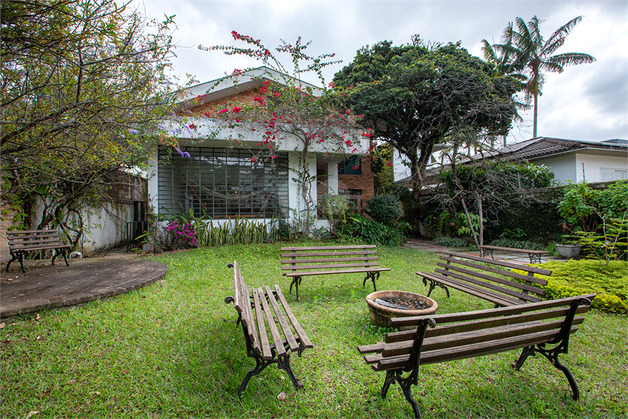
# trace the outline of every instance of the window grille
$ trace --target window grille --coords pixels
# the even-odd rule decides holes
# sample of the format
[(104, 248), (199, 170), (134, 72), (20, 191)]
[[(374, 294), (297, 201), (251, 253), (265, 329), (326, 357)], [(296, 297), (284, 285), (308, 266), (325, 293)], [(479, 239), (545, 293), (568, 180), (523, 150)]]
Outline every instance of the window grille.
[(246, 218), (259, 218), (286, 217), (288, 205), (288, 153), (277, 153), (277, 158), (270, 161), (266, 159), (253, 161), (251, 152), (247, 150), (203, 147), (180, 147), (182, 151), (187, 151), (191, 158), (184, 158), (169, 148), (159, 147), (159, 173), (158, 178), (159, 214), (189, 214), (191, 209), (196, 217), (207, 215), (215, 219), (239, 217)]

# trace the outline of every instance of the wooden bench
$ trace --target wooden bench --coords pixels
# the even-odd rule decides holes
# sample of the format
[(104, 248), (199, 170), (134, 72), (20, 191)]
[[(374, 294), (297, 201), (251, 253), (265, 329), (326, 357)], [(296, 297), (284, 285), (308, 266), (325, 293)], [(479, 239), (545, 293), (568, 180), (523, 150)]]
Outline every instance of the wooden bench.
[(63, 244), (60, 239), (58, 230), (29, 230), (27, 231), (11, 231), (7, 232), (9, 250), (12, 258), (7, 264), (6, 269), (8, 273), (10, 264), (15, 260), (19, 260), (22, 272), (26, 272), (23, 263), (24, 256), (33, 251), (50, 250), (54, 250), (52, 261), (53, 266), (55, 259), (61, 253), (67, 266), (69, 266), (67, 259), (67, 252), (73, 246)]
[(542, 263), (541, 260), (542, 255), (550, 252), (542, 250), (523, 249), (503, 247), (487, 245), (481, 245), (483, 246), (478, 246), (481, 252), (482, 257), (486, 251), (494, 260), (493, 253), (495, 251), (499, 251), (521, 253), (527, 253), (529, 257), (531, 263)]
[[(548, 270), (505, 261), (488, 259), (477, 256), (443, 250), (434, 273), (416, 272), (416, 274), (422, 277), (425, 286), (430, 281), (430, 286), (427, 296), (429, 296), (436, 286), (443, 288), (449, 298), (448, 286), (494, 303), (496, 307), (517, 305), (523, 303), (540, 301), (545, 292), (540, 286), (545, 286), (549, 282), (545, 279), (535, 277), (534, 274), (550, 276), (552, 272)], [(514, 272), (511, 269), (516, 269), (528, 273), (525, 275)]]
[(234, 303), (238, 316), (236, 324), (241, 323), (245, 338), (247, 356), (255, 360), (256, 366), (247, 373), (239, 388), (238, 395), (243, 393), (250, 379), (263, 371), (267, 366), (276, 363), (280, 369), (284, 369), (287, 373), (296, 389), (303, 388), (292, 372), (290, 364), (290, 353), (295, 352), (300, 356), (305, 349), (314, 347), (293, 313), (278, 285), (272, 289), (268, 286), (254, 288), (250, 291), (242, 276), (241, 272), (236, 261), (228, 266), (234, 268), (234, 296), (225, 298), (225, 303)]
[(451, 361), (522, 349), (521, 354), (513, 366), (518, 371), (528, 357), (538, 353), (544, 356), (558, 369), (564, 373), (573, 392), (573, 399), (579, 399), (579, 391), (572, 373), (559, 362), (558, 355), (562, 353), (567, 354), (570, 334), (577, 330), (577, 326), (584, 321), (584, 317), (574, 317), (588, 311), (595, 294), (486, 310), (420, 317), (390, 318), (389, 325), (395, 327), (412, 326), (411, 330), (387, 333), (385, 342), (358, 347), (366, 362), (376, 371), (387, 371), (381, 393), (384, 399), (390, 385), (395, 382), (399, 384), (416, 417), (422, 417), (419, 408), (411, 393), (411, 385), (418, 385), (418, 366)]
[(353, 246), (328, 246), (306, 247), (281, 247), (281, 258), (290, 258), (281, 260), (282, 270), (290, 270), (282, 275), (292, 278), (290, 293), (294, 284), (296, 291), (296, 300), (299, 301), (299, 287), (303, 276), (362, 273), (366, 273), (363, 283), (364, 287), (367, 280), (371, 279), (376, 292), (376, 279), (379, 279), (380, 273), (384, 271), (390, 271), (390, 268), (379, 267), (376, 245), (357, 245)]

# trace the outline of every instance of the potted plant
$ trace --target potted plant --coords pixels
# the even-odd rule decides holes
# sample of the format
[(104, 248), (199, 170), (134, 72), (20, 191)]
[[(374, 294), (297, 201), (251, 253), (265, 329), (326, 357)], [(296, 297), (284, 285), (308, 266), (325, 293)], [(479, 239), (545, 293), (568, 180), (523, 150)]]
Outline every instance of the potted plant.
[(572, 230), (572, 226), (565, 222), (560, 224), (563, 229), (563, 234), (561, 238), (561, 242), (556, 244), (555, 250), (559, 255), (563, 259), (571, 259), (575, 257), (579, 256), (582, 245), (578, 243), (574, 236), (571, 235)]

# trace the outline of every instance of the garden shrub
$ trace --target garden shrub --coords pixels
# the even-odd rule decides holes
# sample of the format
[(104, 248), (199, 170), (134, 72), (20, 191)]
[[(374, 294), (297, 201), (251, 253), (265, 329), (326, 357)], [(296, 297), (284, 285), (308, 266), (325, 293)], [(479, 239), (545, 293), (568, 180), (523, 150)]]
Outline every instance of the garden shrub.
[(347, 217), (347, 221), (338, 232), (338, 238), (341, 240), (355, 241), (355, 239), (371, 244), (381, 244), (391, 246), (398, 246), (402, 244), (404, 235), (406, 231), (410, 230), (410, 225), (406, 222), (401, 221), (393, 224), (386, 225), (380, 222), (372, 220), (362, 215), (356, 215), (351, 217)]
[(374, 220), (385, 224), (389, 224), (397, 220), (402, 214), (401, 203), (396, 196), (388, 194), (378, 195), (371, 198), (367, 204), (367, 214), (371, 216)]
[(617, 313), (626, 313), (628, 309), (627, 297), (628, 291), (628, 285), (626, 281), (626, 273), (628, 266), (627, 262), (617, 261), (612, 261), (607, 265), (600, 265), (598, 261), (592, 260), (571, 260), (567, 262), (555, 261), (530, 265), (552, 270), (552, 274), (549, 278), (548, 286), (543, 287), (546, 291), (545, 297), (549, 299), (555, 299), (591, 293), (596, 293), (597, 297), (592, 301), (592, 307), (606, 312)]

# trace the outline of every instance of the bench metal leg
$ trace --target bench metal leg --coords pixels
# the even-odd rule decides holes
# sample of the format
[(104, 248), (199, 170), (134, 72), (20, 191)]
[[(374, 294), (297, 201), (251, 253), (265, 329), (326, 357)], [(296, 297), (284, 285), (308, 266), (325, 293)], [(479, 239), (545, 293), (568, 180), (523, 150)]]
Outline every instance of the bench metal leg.
[(289, 293), (293, 292), (292, 291), (292, 286), (295, 285), (296, 293), (296, 300), (298, 303), (299, 299), (299, 286), (302, 280), (302, 277), (300, 276), (296, 276), (298, 277), (293, 277), (290, 286)]
[(531, 264), (536, 263), (542, 263), (541, 260), (541, 254), (535, 254), (529, 253), (529, 257), (530, 261)]
[(379, 279), (380, 273), (381, 272), (367, 272), (367, 274), (363, 282), (363, 287), (365, 287), (366, 281), (369, 279), (371, 279), (372, 283), (373, 283), (374, 291), (377, 291), (376, 286), (376, 279)]
[(411, 392), (411, 386), (415, 383), (416, 379), (414, 370), (407, 378), (402, 378), (402, 370), (387, 370), (386, 377), (381, 392), (382, 398), (385, 398), (391, 384), (397, 382), (400, 386), (406, 399), (412, 407), (415, 418), (421, 419), (421, 413), (417, 402), (415, 401)]
[(59, 254), (60, 253), (63, 257), (67, 267), (68, 266), (69, 266), (67, 259), (67, 255), (68, 249), (64, 249), (58, 250), (59, 249), (55, 250), (52, 259), (52, 263), (50, 264), (54, 265), (54, 261), (55, 259)]
[(14, 252), (10, 249), (10, 253), (12, 257), (12, 258), (7, 264), (6, 268), (6, 272), (10, 271), (9, 270), (9, 267), (12, 262), (16, 260), (19, 260), (21, 268), (22, 273), (25, 273), (25, 269), (23, 263), (24, 252), (22, 251), (18, 251)]
[(430, 282), (430, 287), (426, 296), (429, 297), (431, 293), (435, 288), (437, 286), (445, 290), (448, 299), (450, 296), (448, 289), (445, 285), (439, 283), (433, 280), (425, 278), (423, 278), (423, 282), (426, 287), (428, 279)]
[[(558, 358), (559, 354), (568, 354), (568, 344), (572, 326), (576, 311), (580, 305), (590, 303), (587, 299), (582, 298), (573, 302), (558, 335), (550, 342), (523, 348), (522, 352), (518, 360), (513, 366), (518, 371), (528, 357), (533, 356), (537, 353), (541, 354), (551, 362), (554, 367), (563, 372), (567, 379), (572, 390), (574, 400), (579, 400), (579, 390), (576, 382), (572, 374), (567, 367), (561, 364)], [(550, 348), (547, 348), (548, 345), (556, 345)]]

